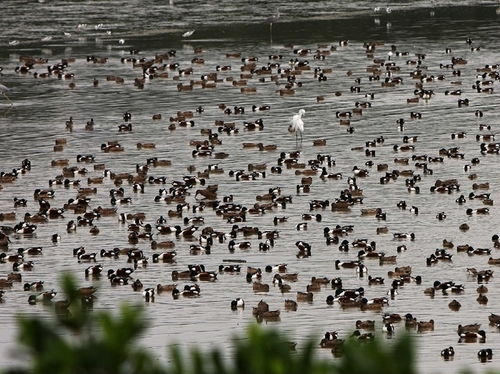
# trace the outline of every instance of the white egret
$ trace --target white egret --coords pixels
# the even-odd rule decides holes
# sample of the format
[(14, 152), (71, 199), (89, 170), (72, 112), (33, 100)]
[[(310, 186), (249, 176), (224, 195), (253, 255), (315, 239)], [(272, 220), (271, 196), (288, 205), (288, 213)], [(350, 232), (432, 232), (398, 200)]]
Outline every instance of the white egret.
[(4, 85), (2, 84), (0, 84), (0, 94), (2, 94), (9, 102), (12, 107), (13, 104), (9, 98), (6, 93), (10, 91), (10, 89)]
[(182, 37), (185, 38), (192, 36), (194, 34), (195, 30), (192, 30), (188, 31), (182, 34)]
[(298, 137), (300, 134), (300, 140), (302, 144), (302, 134), (304, 130), (304, 123), (302, 119), (302, 117), (305, 113), (305, 109), (300, 109), (299, 112), (292, 117), (288, 130), (289, 132), (294, 133), (296, 137), (296, 141), (298, 141)]

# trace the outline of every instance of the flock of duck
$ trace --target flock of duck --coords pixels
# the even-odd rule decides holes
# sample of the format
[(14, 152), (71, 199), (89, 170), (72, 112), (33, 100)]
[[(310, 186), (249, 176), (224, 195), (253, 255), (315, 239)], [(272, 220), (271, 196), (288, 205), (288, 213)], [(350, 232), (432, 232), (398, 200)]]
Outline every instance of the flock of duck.
[[(56, 222), (50, 239), (54, 246), (61, 245), (68, 236), (82, 234), (82, 245), (73, 249), (72, 256), (81, 266), (81, 274), (91, 285), (80, 289), (83, 304), (89, 307), (100, 300), (94, 295), (99, 289), (92, 283), (107, 278), (112, 287), (129, 287), (131, 292), (141, 292), (146, 303), (161, 298), (201, 298), (204, 281), (215, 285), (222, 275), (243, 275), (242, 281), (263, 299), (251, 309), (257, 321), (279, 321), (285, 312), (300, 312), (299, 303), (324, 303), (325, 308), (337, 304), (341, 309), (372, 312), (374, 319), (352, 321), (353, 337), (361, 340), (372, 339), (376, 330), (392, 336), (398, 324), (411, 331), (422, 333), (441, 328), (435, 319), (423, 320), (411, 314), (387, 313), (388, 307), (401, 291), (413, 284), (419, 292), (432, 298), (440, 294), (456, 297), (448, 304), (451, 311), (460, 311), (465, 286), (450, 280), (428, 279), (414, 272), (415, 264), (400, 264), (400, 254), (408, 250), (407, 244), (399, 244), (392, 256), (380, 249), (375, 239), (355, 238), (356, 225), (335, 225), (324, 227), (318, 236), (326, 248), (332, 248), (331, 275), (317, 274), (309, 280), (301, 279), (300, 262), (314, 255), (311, 237), (320, 223), (358, 209), (362, 217), (372, 217), (379, 223), (375, 235), (389, 235), (399, 243), (411, 243), (419, 239), (413, 231), (397, 232), (386, 225), (387, 207), (361, 208), (365, 195), (360, 185), (366, 180), (382, 186), (402, 179), (409, 196), (425, 193), (419, 185), (423, 178), (435, 178), (432, 166), (469, 157), (456, 147), (438, 149), (435, 155), (418, 154), (418, 137), (404, 135), (401, 144), (393, 145), (393, 164), (377, 162), (375, 151), (386, 142), (383, 135), (351, 150), (362, 151), (368, 160), (362, 168), (354, 164), (349, 174), (330, 171), (337, 165), (334, 156), (318, 151), (314, 158), (304, 159), (304, 148), (311, 146), (302, 136), (308, 134), (308, 112), (302, 109), (290, 119), (289, 130), (296, 134), (296, 150), (285, 152), (280, 144), (263, 144), (267, 123), (263, 119), (237, 124), (231, 116), (246, 113), (273, 112), (270, 105), (235, 106), (228, 104), (215, 104), (221, 115), (211, 128), (196, 128), (197, 117), (203, 117), (206, 105), (167, 115), (168, 131), (187, 127), (193, 136), (187, 144), (169, 145), (177, 148), (188, 147), (192, 160), (210, 160), (203, 171), (191, 165), (186, 175), (178, 179), (155, 174), (167, 168), (175, 168), (177, 159), (163, 159), (157, 143), (138, 142), (137, 149), (146, 154), (145, 160), (126, 173), (113, 170), (107, 164), (112, 154), (126, 151), (126, 146), (117, 141), (101, 143), (98, 154), (76, 154), (66, 159), (53, 157), (44, 189), (38, 188), (29, 196), (14, 196), (12, 190), (35, 168), (45, 168), (28, 155), (13, 170), (0, 173), (0, 188), (3, 201), (0, 214), (0, 270), (0, 300), (8, 304), (11, 290), (24, 289), (28, 304), (47, 302), (61, 312), (68, 311), (69, 304), (53, 289), (45, 290), (44, 280), (31, 280), (37, 269), (37, 259), (48, 251), (46, 239), (36, 235), (39, 226)], [(327, 67), (314, 67), (317, 62), (328, 63), (328, 59), (350, 46), (348, 41), (340, 41), (337, 46), (321, 45), (315, 50), (290, 47), (291, 57), (277, 55), (249, 57), (238, 53), (228, 53), (224, 62), (210, 70), (202, 57), (203, 49), (195, 48), (191, 66), (185, 67), (175, 61), (177, 52), (173, 50), (143, 58), (139, 50), (130, 50), (130, 57), (120, 59), (139, 74), (133, 82), (135, 88), (146, 92), (149, 81), (161, 79), (173, 81), (178, 91), (213, 90), (227, 81), (243, 95), (256, 94), (255, 83), (277, 86), (276, 95), (287, 97), (303, 89), (310, 81), (327, 82), (331, 74), (340, 74)], [(477, 66), (472, 92), (460, 84), (467, 59), (449, 56), (449, 64), (440, 66), (443, 75), (427, 75), (426, 54), (401, 51), (392, 45), (384, 58), (377, 57), (378, 50), (388, 50), (382, 43), (365, 43), (362, 48), (369, 62), (363, 75), (346, 69), (347, 91), (360, 96), (349, 111), (336, 112), (336, 118), (349, 135), (355, 132), (355, 118), (368, 114), (384, 91), (366, 92), (361, 80), (391, 90), (412, 86), (406, 104), (411, 122), (422, 118), (415, 104), (430, 101), (438, 94), (459, 96), (457, 107), (468, 107), (470, 98), (461, 98), (465, 94), (491, 94), (500, 77), (497, 64)], [(456, 179), (436, 179), (428, 194), (457, 194), (456, 203), (460, 206), (472, 200), (481, 202), (485, 207), (465, 209), (466, 216), (488, 215), (494, 205), (488, 181), (476, 181), (482, 158), (500, 153), (491, 125), (479, 124), (477, 138), (477, 156), (463, 166), (472, 184), (470, 191)], [(459, 252), (485, 257), (483, 269), (467, 268), (467, 274), (479, 282), (477, 306), (488, 304), (486, 283), (493, 277), (492, 267), (500, 263), (493, 253), (500, 245), (500, 237), (491, 232), (491, 248), (478, 248), (468, 244), (456, 244), (445, 238), (437, 249), (422, 259), (426, 266), (449, 261)], [(69, 89), (78, 89), (77, 73), (72, 72), (73, 57), (56, 62), (24, 55), (14, 72), (27, 79), (67, 79)], [(289, 257), (281, 263), (255, 267), (245, 265), (245, 254), (256, 248), (263, 253), (275, 251), (282, 241), (279, 228), (299, 231), (293, 269)], [(116, 220), (127, 227), (127, 246), (108, 249), (87, 247), (85, 235), (100, 235), (104, 220)], [(219, 185), (210, 181), (258, 184), (274, 177), (284, 181), (256, 196), (254, 205), (239, 204), (236, 193), (221, 196)], [(259, 151), (263, 163), (249, 163), (247, 170), (231, 168), (231, 149), (224, 148), (225, 140), (241, 133), (255, 133), (255, 142), (244, 142), (236, 152)], [(487, 342), (484, 322), (500, 329), (500, 315), (491, 313), (488, 320), (456, 327), (459, 343)], [(311, 196), (315, 184), (330, 181), (345, 184), (339, 195), (313, 199), (303, 206), (293, 206), (297, 196)], [(136, 274), (146, 272), (151, 263), (163, 263), (166, 269), (173, 268), (169, 279), (157, 284), (143, 284)], [(60, 127), (68, 135), (55, 139), (54, 153), (71, 150), (73, 131), (79, 130), (76, 119), (70, 118)], [(195, 255), (210, 255), (221, 248), (242, 258), (223, 261), (217, 268), (209, 269)], [(164, 214), (157, 216), (131, 208), (138, 194), (149, 197), (156, 205), (165, 204)], [(319, 344), (337, 353), (344, 340), (339, 331), (326, 331)], [(272, 290), (266, 279), (285, 296), (283, 308), (271, 309), (265, 298)], [(134, 113), (124, 112), (115, 132), (132, 134)], [(373, 259), (381, 266), (391, 266), (386, 276), (374, 276), (369, 270)], [(236, 294), (227, 307), (236, 312), (246, 307), (244, 299)], [(350, 270), (356, 272), (358, 286), (348, 287), (341, 275)], [(419, 208), (402, 199), (396, 207), (418, 216)], [(449, 80), (460, 89), (438, 93), (438, 82)], [(476, 354), (481, 361), (492, 360), (493, 351), (485, 347)], [(87, 64), (107, 64), (108, 58), (87, 55)], [(455, 349), (450, 345), (439, 352), (444, 359), (454, 358)], [(99, 123), (90, 117), (81, 129), (91, 132)], [(107, 75), (106, 81), (122, 85), (125, 80), (118, 75)], [(312, 147), (325, 147), (329, 138), (317, 138), (312, 141)], [(408, 120), (400, 117), (393, 126), (404, 132)], [(179, 259), (193, 259), (185, 269), (175, 267)], [(165, 113), (151, 113), (152, 121), (164, 121)], [(371, 285), (385, 293), (376, 297), (369, 296)], [(450, 134), (451, 139), (464, 139), (465, 131)], [(68, 198), (65, 204), (54, 204), (55, 196)], [(302, 290), (293, 286), (299, 279), (308, 284)], [(110, 200), (106, 207), (96, 203), (97, 197)], [(254, 217), (262, 217), (263, 225), (253, 226)], [(437, 212), (436, 220), (446, 220), (446, 212)], [(301, 222), (291, 224), (291, 209)], [(102, 83), (96, 77), (90, 84), (97, 89)], [(316, 103), (326, 102), (327, 96), (316, 96)], [(17, 249), (19, 240), (33, 245)], [(468, 39), (465, 45), (474, 52), (478, 51)], [(329, 294), (321, 300), (316, 296), (326, 289)], [(214, 220), (221, 229), (208, 225), (206, 221)], [(483, 112), (478, 109), (473, 116), (483, 118)], [(459, 229), (465, 232), (470, 226), (465, 222)], [(342, 96), (340, 89), (330, 96)], [(201, 79), (193, 78), (201, 71)]]

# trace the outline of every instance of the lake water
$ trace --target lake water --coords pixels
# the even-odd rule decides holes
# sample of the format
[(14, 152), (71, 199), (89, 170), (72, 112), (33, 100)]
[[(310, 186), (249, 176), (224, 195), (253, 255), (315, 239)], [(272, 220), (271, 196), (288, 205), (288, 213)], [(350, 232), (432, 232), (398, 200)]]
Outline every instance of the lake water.
[[(11, 235), (10, 252), (20, 247), (43, 246), (43, 256), (25, 258), (36, 262), (33, 271), (23, 273), (23, 282), (44, 280), (46, 289), (58, 289), (59, 274), (68, 270), (84, 285), (94, 284), (98, 289), (95, 309), (113, 309), (125, 302), (145, 304), (145, 315), (150, 327), (141, 342), (164, 360), (166, 345), (228, 348), (233, 335), (241, 336), (248, 324), (255, 322), (251, 309), (263, 298), (272, 310), (281, 309), (281, 321), (262, 324), (280, 329), (300, 344), (310, 337), (319, 340), (325, 331), (337, 330), (342, 337), (352, 332), (356, 319), (375, 319), (381, 332), (381, 313), (328, 306), (324, 300), (335, 291), (328, 286), (315, 293), (313, 303), (300, 303), (296, 312), (284, 311), (284, 299), (295, 299), (295, 291), (304, 291), (312, 276), (341, 277), (345, 288), (365, 287), (367, 298), (384, 297), (392, 281), (386, 274), (396, 266), (412, 265), (412, 275), (422, 275), (422, 285), (406, 284), (383, 311), (390, 313), (411, 313), (421, 321), (435, 320), (435, 331), (416, 334), (419, 370), (425, 373), (457, 372), (467, 366), (477, 372), (500, 368), (497, 356), (500, 349), (500, 335), (497, 327), (488, 325), (488, 313), (500, 314), (497, 277), (490, 278), (487, 306), (476, 302), (478, 282), (465, 269), (496, 270), (485, 255), (470, 256), (448, 248), (454, 259), (428, 267), (425, 260), (445, 239), (479, 248), (492, 248), (491, 257), (500, 257), (490, 238), (498, 232), (498, 155), (482, 155), (476, 135), (495, 134), (500, 125), (498, 83), (492, 78), (478, 78), (476, 69), (499, 63), (499, 14), (496, 2), (420, 2), (383, 3), (375, 13), (373, 3), (356, 1), (340, 6), (331, 2), (177, 2), (160, 6), (152, 2), (33, 2), (3, 1), (0, 51), (1, 83), (12, 89), (8, 94), (14, 105), (0, 97), (0, 157), (3, 172), (19, 167), (23, 158), (31, 159), (32, 169), (12, 183), (4, 184), (0, 194), (0, 213), (16, 211), (17, 220), (2, 224), (14, 226), (26, 214), (39, 211), (32, 191), (49, 187), (47, 182), (61, 173), (62, 167), (51, 167), (51, 160), (68, 159), (70, 166), (87, 167), (89, 174), (77, 177), (86, 188), (87, 178), (103, 176), (92, 164), (76, 163), (77, 154), (91, 154), (110, 171), (132, 173), (150, 157), (172, 160), (172, 166), (151, 168), (148, 175), (166, 178), (166, 185), (146, 183), (144, 193), (134, 193), (131, 186), (124, 182), (125, 196), (133, 198), (130, 205), (117, 205), (120, 213), (146, 212), (145, 223), (152, 223), (177, 205), (154, 202), (158, 190), (191, 173), (186, 169), (193, 164), (197, 172), (218, 163), (224, 174), (211, 174), (206, 184), (218, 184), (218, 198), (232, 194), (236, 203), (249, 207), (272, 187), (280, 186), (282, 195), (292, 195), (292, 203), (262, 215), (248, 215), (244, 225), (280, 231), (275, 247), (267, 253), (258, 251), (260, 239), (237, 237), (236, 241), (250, 240), (252, 248), (229, 253), (227, 243), (215, 243), (209, 255), (190, 255), (190, 241), (152, 232), (156, 240), (175, 240), (177, 263), (150, 263), (132, 274), (148, 287), (171, 282), (171, 272), (186, 270), (189, 264), (198, 263), (215, 272), (225, 259), (246, 260), (239, 274), (219, 274), (216, 282), (200, 282), (201, 297), (173, 299), (168, 293), (157, 296), (154, 303), (144, 303), (143, 297), (128, 286), (112, 287), (106, 277), (89, 282), (83, 275), (88, 263), (78, 263), (71, 250), (82, 245), (89, 252), (126, 247), (142, 249), (150, 259), (154, 251), (146, 239), (136, 245), (128, 244), (128, 224), (118, 223), (118, 216), (95, 219), (100, 234), (91, 236), (88, 227), (78, 227), (75, 233), (66, 233), (66, 223), (78, 216), (67, 210), (65, 218), (38, 225), (35, 236)], [(356, 260), (357, 247), (341, 253), (336, 245), (326, 246), (322, 229), (338, 225), (354, 225), (349, 241), (364, 238), (377, 243), (377, 250), (397, 257), (397, 265), (379, 265), (377, 260), (365, 260), (369, 275), (385, 277), (384, 285), (368, 285), (367, 277), (359, 278), (353, 269), (335, 270), (335, 260)], [(292, 96), (279, 96), (287, 78), (279, 78), (279, 86), (266, 75), (253, 75), (246, 86), (255, 88), (257, 93), (245, 94), (227, 78), (240, 79), (241, 58), (228, 58), (227, 53), (241, 53), (241, 57), (258, 56), (257, 68), (276, 61), (286, 68), (292, 58), (310, 61), (311, 70), (296, 76), (302, 84)], [(21, 283), (6, 291), (0, 311), (3, 321), (0, 339), (0, 368), (19, 361), (20, 357), (14, 352), (15, 316), (22, 313), (47, 314), (42, 305), (31, 306)], [(313, 199), (334, 201), (346, 187), (354, 165), (363, 168), (370, 159), (374, 164), (367, 178), (357, 178), (364, 193), (363, 205), (354, 205), (349, 212), (312, 211), (323, 215), (322, 222), (309, 221), (307, 232), (295, 230)], [(314, 175), (310, 193), (295, 193), (301, 178), (291, 168), (272, 175), (280, 153), (301, 149), (300, 163), (316, 158), (318, 153), (331, 155), (337, 163), (327, 171), (344, 174), (342, 180), (323, 180)], [(167, 70), (168, 78), (147, 79), (142, 90), (134, 86), (134, 79), (141, 76), (141, 70), (121, 61), (122, 57), (149, 58), (173, 49), (177, 54), (165, 63), (178, 63), (180, 69), (193, 68), (193, 74), (179, 77), (178, 70)], [(255, 293), (245, 279), (246, 266), (260, 267), (288, 263), (288, 272), (300, 274), (288, 295), (272, 285), (272, 273), (263, 273), (262, 282), (270, 285), (269, 293)], [(220, 132), (216, 152), (228, 152), (229, 158), (193, 157), (190, 141), (207, 139), (199, 130), (209, 128), (217, 133), (216, 119), (236, 123), (240, 133), (230, 135)], [(375, 58), (388, 59), (392, 44), (407, 55), (390, 57), (401, 70), (392, 73), (404, 82), (394, 87), (381, 87), (381, 81), (370, 81), (367, 69)], [(414, 94), (416, 80), (409, 76), (418, 66), (406, 63), (418, 54), (425, 54), (421, 68), (427, 76), (444, 75), (444, 79), (422, 84), (435, 95), (416, 104), (406, 104)], [(421, 175), (420, 194), (409, 193), (403, 176), (385, 185), (378, 182), (385, 172), (378, 172), (376, 166), (385, 162), (390, 170), (412, 170)], [(440, 148), (459, 147), (464, 159), (445, 158), (443, 163), (428, 163), (434, 175), (424, 175), (411, 159), (412, 155), (438, 156)], [(487, 335), (486, 343), (458, 343), (457, 325), (480, 322)], [(216, 89), (195, 85), (192, 91), (179, 92), (176, 87), (215, 71), (216, 65), (230, 65), (232, 70), (218, 73)], [(48, 66), (70, 57), (76, 58), (65, 71), (74, 74), (74, 79), (34, 78), (34, 72), (45, 73)], [(229, 170), (247, 169), (249, 164), (267, 163), (266, 178), (243, 182), (229, 176)], [(464, 294), (427, 296), (422, 292), (436, 281), (452, 281), (465, 286)], [(456, 197), (489, 192), (494, 203), (487, 215), (467, 215), (465, 210), (485, 207), (480, 199), (467, 200), (462, 206), (455, 203)], [(168, 129), (169, 119), (180, 111), (193, 111), (201, 105), (205, 112), (194, 115), (194, 127)], [(302, 146), (286, 131), (291, 118), (300, 109), (305, 109), (305, 130)], [(116, 187), (107, 176), (91, 198), (90, 208), (110, 207), (109, 189)], [(370, 101), (372, 105), (351, 118), (352, 135), (340, 124), (335, 112), (349, 111), (360, 101)], [(203, 213), (205, 225), (229, 233), (232, 226), (208, 207)], [(16, 73), (20, 55), (47, 58), (49, 63), (37, 65), (27, 74)], [(428, 192), (437, 180), (457, 178), (461, 191), (445, 194)], [(49, 201), (52, 207), (60, 207), (77, 193), (76, 189), (53, 186), (55, 197)], [(419, 137), (413, 152), (394, 152), (393, 145), (403, 145), (402, 136)], [(295, 242), (300, 239), (312, 244), (312, 257), (298, 260)], [(105, 269), (130, 266), (123, 254), (119, 259), (97, 258)], [(126, 150), (118, 153), (102, 153), (100, 144), (117, 140)], [(493, 93), (479, 93), (471, 87), (477, 80), (492, 80)], [(124, 111), (132, 113), (133, 132), (118, 132)], [(374, 147), (375, 157), (365, 157), (365, 143), (383, 135), (385, 142)], [(277, 144), (277, 152), (242, 148), (242, 143)], [(461, 76), (439, 66), (450, 64), (452, 57), (467, 59), (467, 65), (455, 65)], [(478, 349), (493, 348), (493, 362), (477, 362)], [(361, 209), (382, 208), (387, 220), (361, 215)], [(246, 131), (242, 123), (263, 118), (263, 131)], [(224, 114), (218, 104), (245, 107), (245, 114)], [(456, 349), (455, 360), (444, 362), (439, 351), (451, 345)], [(230, 302), (238, 296), (246, 301), (245, 310), (231, 311)], [(313, 68), (332, 69), (325, 82), (316, 80)], [(418, 216), (395, 206), (401, 200), (419, 208)], [(416, 240), (395, 241), (393, 233), (414, 232)], [(313, 60), (314, 50), (336, 48), (323, 60)], [(366, 56), (364, 42), (379, 41), (373, 56)], [(67, 144), (61, 152), (53, 152), (54, 140), (65, 137)], [(455, 298), (463, 305), (459, 312), (450, 311), (447, 304)], [(14, 208), (13, 197), (28, 199), (27, 207)], [(89, 55), (108, 58), (105, 64), (86, 62)], [(11, 262), (0, 264), (1, 279), (11, 271)], [(155, 142), (156, 149), (137, 149), (138, 142)], [(265, 19), (278, 11), (279, 17), (271, 29)], [(490, 182), (489, 190), (473, 190), (472, 184)], [(252, 112), (252, 105), (270, 105), (270, 111)], [(411, 157), (408, 167), (393, 163), (399, 157)], [(299, 58), (293, 48), (311, 49), (312, 53)], [(273, 225), (274, 216), (289, 216), (287, 223)], [(110, 75), (123, 77), (123, 84), (105, 80)], [(376, 227), (388, 226), (389, 234), (376, 235)], [(168, 218), (168, 224), (185, 226), (180, 218)], [(195, 186), (185, 200), (195, 205)], [(64, 125), (71, 115), (74, 121), (72, 133)], [(94, 131), (85, 131), (85, 124), (93, 117)], [(62, 241), (54, 245), (50, 236), (59, 232)], [(326, 146), (317, 147), (312, 145), (314, 140), (326, 139)], [(452, 139), (451, 133), (466, 132), (466, 138)], [(458, 107), (457, 100), (469, 98), (469, 106)], [(410, 112), (420, 112), (423, 119), (410, 120)], [(319, 350), (320, 357), (331, 358), (330, 350)], [(180, 34), (195, 29), (193, 36), (183, 39)], [(481, 163), (464, 170), (476, 156)], [(398, 253), (395, 248), (405, 243), (409, 250)], [(465, 222), (471, 227), (467, 233), (458, 229)], [(458, 89), (462, 90), (461, 96), (443, 94)], [(436, 220), (438, 212), (446, 212), (446, 220)], [(395, 335), (404, 331), (404, 323), (398, 323)], [(204, 64), (192, 64), (195, 57), (204, 58)], [(269, 61), (270, 54), (283, 56), (280, 60)], [(491, 125), (491, 130), (480, 130), (480, 124)], [(152, 120), (153, 114), (162, 114), (162, 120)], [(403, 132), (396, 122), (405, 119)], [(339, 46), (340, 40), (349, 40), (348, 46)], [(136, 56), (129, 53), (134, 47), (140, 51)], [(361, 92), (351, 92), (351, 86), (358, 86)], [(364, 93), (374, 93), (374, 99), (367, 99)], [(187, 211), (183, 217), (199, 215)], [(476, 172), (476, 181), (467, 177)]]

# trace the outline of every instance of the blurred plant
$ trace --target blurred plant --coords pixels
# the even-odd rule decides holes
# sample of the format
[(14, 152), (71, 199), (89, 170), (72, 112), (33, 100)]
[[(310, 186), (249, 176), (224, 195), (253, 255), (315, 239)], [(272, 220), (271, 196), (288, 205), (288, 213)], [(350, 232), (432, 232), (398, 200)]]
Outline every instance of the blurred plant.
[(162, 373), (179, 374), (320, 374), (328, 373), (337, 374), (415, 374), (413, 340), (407, 335), (403, 335), (390, 345), (378, 338), (365, 343), (351, 338), (334, 350), (343, 357), (337, 360), (319, 359), (315, 356), (315, 343), (311, 340), (295, 352), (295, 344), (289, 341), (275, 330), (261, 328), (255, 325), (249, 328), (245, 339), (233, 339), (234, 352), (231, 360), (217, 348), (206, 354), (194, 347), (187, 358), (176, 346), (170, 348), (170, 366), (164, 368), (152, 354), (137, 345), (137, 340), (146, 327), (142, 318), (142, 309), (138, 307), (123, 306), (117, 316), (105, 311), (90, 312), (89, 304), (93, 300), (79, 290), (71, 276), (65, 275), (62, 284), (67, 300), (54, 303), (54, 318), (48, 319), (24, 315), (18, 319), (19, 341), (29, 355), (25, 367), (6, 369), (5, 374), (44, 374), (48, 373), (69, 374), (158, 374)]
[(142, 320), (141, 309), (127, 306), (122, 307), (119, 314), (115, 317), (108, 312), (90, 313), (88, 306), (88, 298), (83, 298), (72, 277), (67, 275), (63, 277), (62, 285), (68, 300), (54, 304), (56, 318), (47, 320), (34, 316), (23, 316), (18, 318), (19, 340), (20, 344), (26, 348), (29, 358), (25, 361), (30, 367), (8, 369), (6, 373), (17, 374), (44, 374), (48, 373), (71, 374), (85, 373), (102, 374), (136, 373), (147, 374), (163, 373), (156, 360), (147, 352), (137, 346), (136, 340), (144, 330), (145, 326)]
[(195, 348), (191, 353), (191, 360), (187, 360), (182, 357), (177, 347), (172, 347), (170, 351), (173, 362), (172, 373), (179, 374), (195, 373), (200, 374), (285, 374), (314, 374), (333, 373), (333, 362), (318, 359), (314, 357), (314, 347), (312, 341), (307, 342), (299, 351), (295, 352), (295, 343), (289, 341), (276, 331), (263, 329), (255, 324), (248, 329), (245, 339), (233, 339), (234, 357), (232, 362), (224, 361), (220, 351), (216, 348), (209, 354), (203, 354)]
[(391, 344), (383, 341), (380, 337), (364, 342), (353, 339), (348, 340), (342, 347), (342, 358), (336, 366), (335, 372), (339, 374), (412, 374), (416, 373), (416, 369), (414, 364), (415, 356), (414, 340), (407, 334), (403, 334)]

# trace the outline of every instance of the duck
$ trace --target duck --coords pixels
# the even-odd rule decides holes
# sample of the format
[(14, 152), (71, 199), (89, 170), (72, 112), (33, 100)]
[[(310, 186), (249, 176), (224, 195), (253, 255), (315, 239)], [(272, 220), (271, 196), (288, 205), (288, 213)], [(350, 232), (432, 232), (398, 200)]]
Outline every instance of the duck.
[(33, 224), (28, 224), (25, 222), (21, 222), (19, 223), (13, 227), (15, 233), (20, 234), (33, 234), (37, 229), (37, 225)]
[(474, 214), (474, 213), (478, 215), (484, 215), (489, 214), (489, 208), (478, 208), (474, 210), (472, 208), (468, 208), (467, 210), (466, 208), (466, 214), (470, 216)]
[(89, 267), (85, 269), (85, 277), (93, 276), (94, 277), (98, 277), (101, 273), (103, 269), (102, 265), (98, 264), (97, 265), (89, 266)]
[(130, 268), (118, 268), (117, 270), (109, 269), (107, 273), (108, 275), (108, 279), (111, 275), (115, 275), (121, 277), (130, 277), (130, 276), (134, 271), (134, 269)]
[(32, 215), (28, 212), (24, 214), (24, 220), (25, 222), (34, 223), (46, 223), (48, 222), (48, 218), (46, 214), (42, 213), (39, 213)]
[(461, 303), (454, 299), (448, 305), (449, 309), (454, 311), (458, 311), (461, 307)]
[(97, 254), (95, 253), (85, 253), (85, 250), (81, 250), (77, 255), (78, 262), (89, 261), (96, 261), (96, 258)]
[(394, 333), (395, 329), (394, 325), (391, 323), (385, 323), (382, 328), (382, 331), (390, 335)]
[(241, 298), (237, 298), (231, 301), (231, 310), (236, 310), (239, 308), (243, 308), (245, 307), (245, 303), (243, 299)]
[(200, 289), (198, 285), (185, 285), (183, 291), (179, 293), (180, 292), (176, 289), (173, 291), (172, 292), (173, 296), (176, 292), (174, 291), (177, 290), (177, 294), (179, 294), (185, 297), (193, 298), (201, 296), (200, 295)]
[(354, 166), (352, 170), (355, 176), (360, 177), (366, 177), (370, 174), (369, 173), (367, 169), (361, 169), (356, 166)]
[(11, 288), (13, 285), (13, 281), (9, 279), (0, 279), (0, 289), (9, 288)]
[(493, 265), (500, 265), (500, 258), (494, 259), (496, 258), (489, 257), (488, 264)]
[(335, 348), (343, 344), (344, 341), (342, 339), (338, 339), (338, 334), (335, 330), (334, 332), (326, 332), (323, 339), (320, 342), (320, 347), (323, 348)]
[(393, 235), (394, 239), (398, 240), (405, 239), (415, 240), (415, 234), (413, 233), (393, 233)]
[(306, 302), (312, 302), (313, 300), (313, 295), (315, 295), (311, 292), (302, 292), (298, 291), (297, 294), (297, 301)]
[(337, 298), (342, 297), (346, 297), (351, 299), (355, 299), (359, 297), (364, 295), (364, 288), (360, 287), (356, 289), (344, 289), (340, 287), (337, 287), (335, 293), (335, 297)]
[(326, 277), (318, 278), (314, 276), (312, 276), (311, 280), (311, 284), (327, 285), (330, 284), (331, 280)]
[(366, 321), (357, 320), (355, 324), (356, 329), (373, 330), (374, 330), (375, 326), (375, 321), (371, 320), (364, 320)]
[(363, 264), (361, 263), (356, 266), (356, 270), (357, 274), (361, 277), (367, 273), (368, 271), (367, 267)]
[(34, 305), (39, 302), (43, 302), (46, 303), (51, 301), (57, 294), (57, 292), (53, 290), (49, 291), (46, 291), (35, 295), (35, 294), (29, 296), (28, 301), (29, 305)]
[(485, 341), (486, 339), (486, 332), (483, 330), (478, 330), (477, 332), (469, 331), (458, 332), (460, 342), (464, 342), (468, 343), (471, 342), (475, 342), (479, 339), (481, 341)]
[(228, 273), (238, 273), (242, 270), (241, 269), (240, 265), (219, 265), (219, 269), (218, 267), (219, 273), (225, 272)]
[(298, 305), (296, 301), (289, 299), (285, 299), (284, 306), (286, 310), (291, 311), (297, 311), (297, 309)]
[(338, 271), (341, 268), (358, 268), (359, 264), (360, 265), (359, 261), (347, 261), (341, 262), (340, 260), (336, 260), (335, 263), (335, 267)]
[[(282, 264), (271, 265), (267, 265), (265, 268), (265, 271), (268, 272), (273, 272), (285, 273), (287, 270), (287, 264), (282, 263)], [(287, 276), (284, 274), (275, 274), (275, 276), (283, 277)], [(294, 273), (290, 275), (294, 275), (295, 279), (297, 277), (297, 273)], [(286, 277), (289, 278), (286, 280), (290, 280), (290, 277)]]
[(383, 253), (382, 256), (379, 257), (379, 263), (380, 265), (385, 264), (395, 264), (397, 260), (397, 256), (385, 256)]
[(488, 292), (488, 288), (486, 286), (482, 285), (480, 286), (476, 289), (476, 293), (483, 294)]
[(428, 321), (419, 321), (417, 324), (417, 331), (419, 332), (430, 331), (434, 331), (434, 320), (432, 319)]
[(138, 279), (136, 279), (131, 285), (131, 286), (134, 291), (138, 291), (142, 289), (143, 287), (143, 283)]
[(256, 316), (261, 313), (269, 311), (269, 305), (265, 302), (262, 300), (260, 300), (256, 307), (253, 307), (252, 315)]
[(24, 257), (23, 252), (11, 255), (7, 255), (4, 251), (3, 253), (0, 253), (0, 263), (3, 262), (12, 262), (23, 261)]
[(256, 292), (269, 292), (269, 288), (270, 289), (268, 284), (265, 284), (256, 282), (252, 284), (253, 291)]
[(181, 279), (191, 279), (193, 278), (195, 274), (192, 270), (180, 271), (174, 270), (173, 272), (172, 270), (171, 277), (173, 281), (175, 281)]
[(259, 322), (263, 320), (272, 321), (279, 321), (280, 319), (280, 310), (275, 310), (273, 311), (265, 311), (260, 313), (256, 315), (257, 319)]
[(480, 304), (484, 305), (488, 303), (488, 299), (486, 295), (481, 294), (477, 297), (476, 301)]
[(477, 332), (480, 330), (481, 324), (474, 323), (476, 324), (461, 325), (461, 324), (458, 326), (457, 331), (459, 334), (463, 332)]
[(39, 291), (43, 290), (43, 287), (44, 281), (37, 281), (33, 282), (25, 283), (23, 286), (24, 291)]
[(196, 280), (201, 281), (210, 281), (212, 282), (216, 280), (217, 279), (217, 275), (215, 272), (201, 271), (203, 272), (198, 272), (194, 277)]
[(13, 271), (30, 271), (34, 268), (34, 264), (33, 261), (30, 261), (26, 262), (14, 262), (12, 267)]
[(369, 285), (373, 285), (384, 284), (384, 278), (380, 277), (372, 277), (370, 274), (368, 277), (368, 283)]
[(455, 353), (454, 348), (451, 346), (442, 350), (441, 351), (441, 356), (445, 359), (450, 359), (454, 357)]
[(155, 295), (155, 289), (153, 288), (147, 288), (143, 290), (142, 294), (145, 299), (146, 302), (153, 301), (154, 301)]
[(247, 250), (251, 248), (251, 242), (247, 241), (239, 242), (238, 243), (233, 240), (232, 240), (228, 242), (228, 248), (230, 252), (232, 252), (236, 249)]
[(500, 323), (500, 315), (497, 315), (493, 313), (490, 313), (490, 315), (488, 317), (490, 324), (495, 325)]
[(493, 349), (487, 348), (485, 349), (480, 349), (477, 354), (478, 358), (482, 361), (491, 360), (493, 355), (492, 350)]

